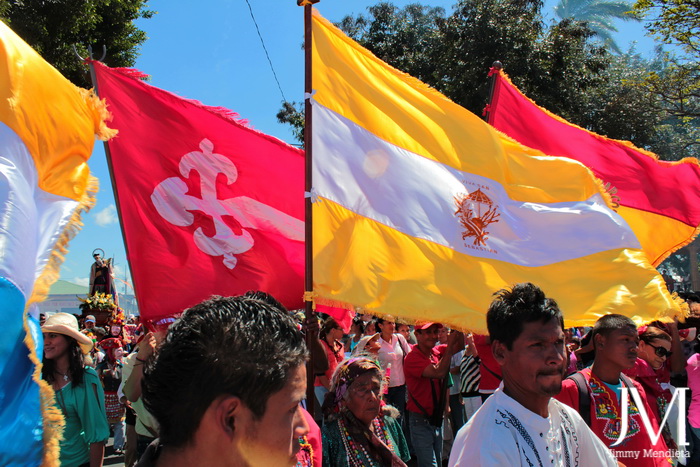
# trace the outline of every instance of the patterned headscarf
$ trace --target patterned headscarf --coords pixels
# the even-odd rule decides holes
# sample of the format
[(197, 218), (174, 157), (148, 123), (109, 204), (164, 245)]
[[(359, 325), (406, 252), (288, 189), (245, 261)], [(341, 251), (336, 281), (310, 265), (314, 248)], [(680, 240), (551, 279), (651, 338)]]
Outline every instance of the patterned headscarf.
[(357, 356), (345, 360), (340, 363), (331, 377), (331, 385), (329, 393), (327, 394), (323, 404), (323, 411), (324, 415), (328, 416), (339, 413), (345, 405), (345, 399), (349, 388), (356, 379), (367, 372), (376, 372), (382, 380), (383, 371), (377, 362), (365, 356)]
[(98, 344), (105, 352), (109, 362), (114, 363), (116, 359), (114, 353), (117, 348), (123, 348), (123, 342), (118, 338), (108, 338), (104, 339)]
[[(324, 401), (323, 410), (327, 424), (336, 419), (340, 426), (341, 421), (347, 431), (344, 435), (341, 431), (341, 436), (347, 436), (355, 442), (361, 444), (367, 454), (381, 465), (396, 467), (405, 467), (406, 465), (391, 448), (380, 439), (371, 427), (369, 428), (357, 419), (355, 415), (347, 408), (346, 401), (348, 391), (357, 378), (371, 372), (375, 372), (379, 378), (383, 380), (383, 373), (378, 363), (374, 360), (365, 356), (357, 356), (345, 360), (338, 365), (331, 379), (331, 388)], [(387, 408), (382, 401), (382, 408), (379, 414), (380, 420)]]

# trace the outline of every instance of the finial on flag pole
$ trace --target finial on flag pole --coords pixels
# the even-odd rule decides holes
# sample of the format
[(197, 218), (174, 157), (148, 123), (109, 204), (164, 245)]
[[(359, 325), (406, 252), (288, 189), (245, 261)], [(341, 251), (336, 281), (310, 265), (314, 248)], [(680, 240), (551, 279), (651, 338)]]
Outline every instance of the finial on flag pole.
[[(85, 61), (89, 59), (94, 60), (92, 47), (90, 44), (87, 49), (88, 51), (88, 57), (82, 57), (78, 52), (76, 48), (75, 44), (73, 44), (72, 47), (74, 53), (79, 60), (84, 62)], [(107, 52), (106, 47), (104, 44), (102, 47), (102, 56), (98, 59), (96, 60), (101, 62), (105, 59)]]

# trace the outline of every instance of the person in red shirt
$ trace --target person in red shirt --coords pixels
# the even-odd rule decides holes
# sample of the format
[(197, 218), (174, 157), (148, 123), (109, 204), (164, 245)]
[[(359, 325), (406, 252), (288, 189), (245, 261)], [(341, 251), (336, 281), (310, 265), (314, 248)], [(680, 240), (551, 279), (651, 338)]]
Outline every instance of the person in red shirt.
[(474, 335), (473, 340), (480, 360), (479, 367), (480, 376), (479, 391), (483, 403), (498, 388), (502, 380), (501, 370), (492, 353), (490, 337), (485, 335)]
[[(580, 412), (592, 430), (612, 452), (619, 461), (629, 467), (668, 467), (670, 463), (669, 451), (661, 435), (655, 442), (651, 438), (660, 431), (655, 417), (647, 401), (647, 395), (640, 384), (623, 375), (622, 371), (633, 367), (637, 360), (639, 340), (636, 326), (630, 318), (617, 314), (610, 314), (602, 317), (597, 321), (592, 331), (592, 339), (595, 351), (594, 363), (591, 367), (574, 374), (563, 382), (561, 391), (556, 398)], [(626, 432), (622, 432), (624, 428), (621, 399), (623, 387), (636, 388), (641, 396), (640, 408), (630, 393), (629, 397)], [(654, 434), (649, 432), (642, 418), (641, 410), (645, 411)], [(584, 404), (589, 405), (588, 414), (584, 414), (585, 409)], [(617, 445), (620, 437), (624, 437), (623, 441)]]
[(323, 406), (324, 398), (330, 387), (330, 380), (334, 371), (338, 365), (344, 358), (344, 346), (340, 340), (343, 336), (344, 332), (338, 323), (333, 318), (329, 317), (324, 321), (319, 334), (319, 339), (326, 352), (328, 367), (325, 373), (316, 376), (314, 386), (315, 395), (321, 407)]
[(460, 332), (454, 331), (449, 334), (447, 345), (434, 346), (438, 340), (438, 330), (443, 326), (438, 323), (427, 322), (415, 324), (415, 335), (418, 343), (405, 358), (404, 369), (408, 394), (407, 411), (409, 416), (410, 436), (419, 466), (424, 467), (441, 465), (442, 443), (442, 418), (446, 401), (447, 391), (445, 379), (448, 373), (452, 356), (464, 348), (464, 335)]

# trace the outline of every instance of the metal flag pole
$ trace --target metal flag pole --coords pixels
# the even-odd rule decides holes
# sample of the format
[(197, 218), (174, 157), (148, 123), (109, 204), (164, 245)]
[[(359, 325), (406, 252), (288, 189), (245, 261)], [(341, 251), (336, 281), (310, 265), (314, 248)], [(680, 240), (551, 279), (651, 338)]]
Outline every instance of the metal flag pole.
[(494, 61), (488, 75), (491, 79), (489, 93), (488, 101), (483, 111), (483, 115), (484, 119), (488, 122), (491, 114), (491, 110), (490, 108), (493, 101), (494, 94), (496, 81), (498, 73), (502, 68), (502, 63), (499, 61)]
[[(305, 292), (304, 296), (305, 306), (305, 315), (307, 324), (317, 319), (313, 301), (313, 258), (312, 239), (313, 235), (312, 222), (312, 121), (311, 117), (312, 109), (311, 100), (312, 84), (312, 6), (320, 0), (297, 0), (297, 5), (304, 7), (304, 38), (305, 66), (305, 117), (304, 136), (305, 158)], [(313, 353), (311, 351), (307, 367), (307, 409), (311, 416), (315, 416), (314, 367)], [(306, 332), (307, 347), (311, 349), (311, 339), (319, 339), (315, 333)], [(319, 328), (314, 322), (314, 329)]]
[[(133, 270), (130, 260), (129, 251), (123, 224), (123, 219), (118, 194), (118, 189), (115, 181), (111, 153), (108, 142), (104, 140), (103, 144), (111, 182), (113, 194), (119, 222), (120, 229), (125, 249), (127, 262), (130, 270)], [(106, 56), (106, 46), (103, 45), (101, 58), (97, 60), (94, 59), (92, 53), (92, 46), (88, 46), (88, 52), (89, 56), (86, 58), (81, 57), (73, 45), (73, 50), (76, 56), (83, 62), (88, 64), (90, 72), (91, 81), (95, 93), (99, 98), (99, 90), (94, 65), (94, 61), (103, 61)], [(138, 304), (138, 296), (135, 284), (133, 282), (131, 286)]]

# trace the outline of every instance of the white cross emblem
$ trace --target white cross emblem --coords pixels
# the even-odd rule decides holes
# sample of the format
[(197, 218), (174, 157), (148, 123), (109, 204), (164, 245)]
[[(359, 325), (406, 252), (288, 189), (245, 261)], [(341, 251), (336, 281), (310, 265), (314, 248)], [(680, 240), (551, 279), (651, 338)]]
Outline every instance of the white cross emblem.
[[(211, 237), (205, 235), (202, 228), (198, 227), (194, 232), (194, 242), (201, 251), (212, 256), (223, 256), (223, 263), (228, 269), (233, 269), (238, 261), (235, 255), (242, 254), (254, 247), (254, 240), (248, 229), (256, 229), (269, 231), (297, 241), (304, 241), (304, 222), (278, 210), (246, 196), (223, 199), (217, 198), (216, 181), (218, 173), (225, 174), (228, 184), (234, 183), (238, 177), (237, 168), (230, 159), (220, 154), (213, 153), (213, 144), (206, 138), (199, 143), (200, 150), (185, 154), (180, 161), (179, 168), (181, 176), (188, 179), (192, 170), (198, 171), (200, 177), (201, 199), (187, 194), (188, 188), (186, 182), (181, 177), (171, 177), (158, 184), (150, 197), (159, 214), (166, 220), (176, 226), (185, 227), (194, 224), (194, 215), (189, 211), (200, 211), (210, 216), (214, 221), (215, 235)], [(223, 216), (233, 216), (241, 227), (241, 233), (237, 234), (223, 221)]]

